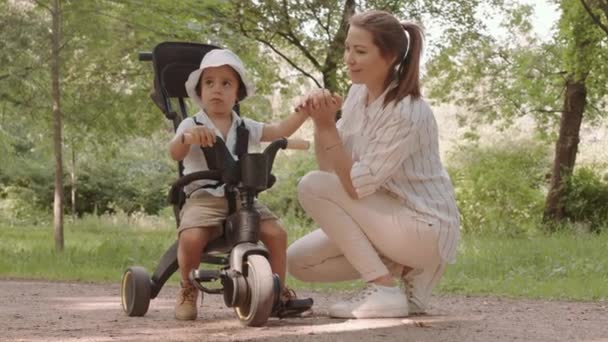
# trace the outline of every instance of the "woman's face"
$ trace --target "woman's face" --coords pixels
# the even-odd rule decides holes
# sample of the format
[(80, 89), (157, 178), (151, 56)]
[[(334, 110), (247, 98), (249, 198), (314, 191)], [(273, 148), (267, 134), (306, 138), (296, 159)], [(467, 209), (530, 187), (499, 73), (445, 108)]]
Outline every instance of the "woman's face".
[(369, 31), (352, 25), (349, 29), (345, 43), (344, 62), (347, 68), (349, 76), (353, 83), (364, 84), (369, 87), (379, 86), (383, 86), (391, 66), (393, 60), (388, 60), (381, 55), (378, 47), (374, 44), (372, 35)]

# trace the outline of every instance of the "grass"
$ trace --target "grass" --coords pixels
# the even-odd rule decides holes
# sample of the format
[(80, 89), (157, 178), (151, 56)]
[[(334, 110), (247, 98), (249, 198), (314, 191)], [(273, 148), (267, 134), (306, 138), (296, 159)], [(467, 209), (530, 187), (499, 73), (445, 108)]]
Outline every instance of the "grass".
[(539, 236), (527, 238), (464, 237), (457, 263), (448, 267), (446, 274), (439, 286), (439, 291), (447, 293), (487, 294), (518, 297), (552, 299), (597, 300), (608, 300), (608, 253), (606, 249), (608, 242), (608, 234), (568, 233), (558, 233), (548, 236)]
[[(561, 233), (548, 236), (543, 235), (527, 238), (513, 238), (467, 235), (463, 238), (457, 263), (448, 267), (446, 274), (438, 286), (437, 293), (482, 294), (531, 298), (585, 300), (608, 300), (608, 255), (605, 247), (608, 243), (608, 234)], [(141, 265), (152, 271), (161, 255), (175, 239), (174, 223), (169, 219), (129, 219), (118, 217), (87, 218), (65, 224), (65, 251), (59, 254), (54, 251), (52, 227), (48, 225), (43, 227), (26, 226), (14, 227), (0, 225), (0, 278), (15, 278), (118, 283), (123, 272), (128, 266)], [(290, 283), (293, 288), (323, 290), (346, 290), (359, 287), (361, 282), (347, 282), (331, 284), (309, 284), (290, 279)], [(296, 219), (285, 218), (285, 225), (290, 228), (290, 236), (294, 239), (305, 234), (308, 229), (299, 225)]]
[(175, 241), (175, 231), (168, 221), (167, 224), (147, 224), (147, 228), (142, 227), (140, 222), (130, 222), (126, 220), (107, 218), (88, 218), (71, 223), (66, 223), (64, 231), (65, 248), (63, 253), (57, 253), (54, 248), (53, 233), (51, 225), (44, 227), (0, 227), (0, 277), (101, 282), (118, 282), (123, 272), (128, 266), (141, 265), (153, 270), (161, 255)]

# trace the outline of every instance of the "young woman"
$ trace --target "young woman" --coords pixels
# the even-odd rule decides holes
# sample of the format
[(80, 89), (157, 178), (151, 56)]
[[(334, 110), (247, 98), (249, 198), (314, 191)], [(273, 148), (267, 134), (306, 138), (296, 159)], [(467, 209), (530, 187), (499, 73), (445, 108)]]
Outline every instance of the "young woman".
[[(459, 238), (459, 216), (452, 185), (439, 157), (437, 125), (430, 107), (421, 97), (419, 82), (419, 70), (423, 39), (421, 28), (413, 24), (400, 22), (390, 13), (379, 11), (370, 11), (352, 16), (345, 44), (344, 62), (353, 83), (344, 102), (342, 98), (323, 89), (308, 95), (298, 108), (313, 118), (315, 133), (315, 148), (319, 169), (304, 176), (298, 187), (300, 204), (320, 227), (291, 245), (288, 250), (288, 270), (297, 279), (314, 282), (327, 282), (363, 279), (367, 283), (365, 288), (350, 300), (334, 304), (330, 309), (330, 316), (346, 318), (401, 317), (426, 311), (432, 289), (443, 274), (446, 263), (454, 262)], [(336, 113), (341, 108), (342, 118), (335, 123)]]

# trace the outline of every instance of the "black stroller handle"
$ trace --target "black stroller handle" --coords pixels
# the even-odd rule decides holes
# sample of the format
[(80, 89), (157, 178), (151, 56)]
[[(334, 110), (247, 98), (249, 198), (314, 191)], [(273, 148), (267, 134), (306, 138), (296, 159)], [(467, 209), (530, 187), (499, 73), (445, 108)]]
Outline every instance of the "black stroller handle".
[(175, 205), (179, 204), (180, 200), (180, 192), (183, 187), (188, 184), (196, 180), (215, 180), (219, 182), (222, 178), (221, 172), (218, 170), (206, 170), (204, 171), (194, 172), (179, 178), (178, 180), (173, 183), (169, 192), (168, 197), (168, 202)]
[[(180, 177), (171, 187), (168, 198), (170, 203), (175, 204), (179, 203), (179, 192), (185, 186), (196, 180), (213, 180), (219, 182), (215, 185), (220, 187), (223, 183), (232, 186), (238, 186), (242, 179), (242, 175), (239, 167), (244, 168), (244, 164), (239, 163), (233, 159), (222, 139), (216, 136), (216, 142), (213, 147), (201, 147), (205, 154), (210, 170), (196, 172)], [(262, 188), (269, 188), (274, 184), (275, 178), (271, 173), (275, 158), (279, 149), (308, 149), (309, 145), (309, 141), (295, 139), (291, 140), (284, 138), (279, 138), (268, 145), (262, 153), (267, 161), (265, 164), (266, 168), (266, 175), (262, 177), (269, 179)], [(184, 133), (183, 140), (187, 143), (194, 143), (192, 135)], [(247, 161), (249, 156), (243, 156)]]
[(174, 186), (178, 187), (182, 187), (196, 180), (210, 180), (221, 181), (221, 172), (218, 170), (207, 170), (201, 171), (191, 173), (184, 176), (180, 178), (175, 182), (173, 183), (172, 187)]
[[(288, 139), (283, 137), (273, 141), (266, 147), (263, 153), (267, 156), (269, 162), (268, 165), (268, 174), (271, 172), (276, 154), (279, 149), (307, 150), (310, 145), (309, 141), (298, 139)], [(202, 149), (208, 151), (205, 156), (213, 151), (222, 151), (223, 153), (219, 156), (215, 157), (211, 162), (213, 165), (217, 162), (220, 169), (224, 169), (220, 165), (227, 165), (224, 163), (232, 161), (232, 164), (228, 164), (231, 166), (235, 163), (228, 151), (223, 141), (220, 137), (216, 137), (216, 145), (221, 145), (217, 147), (206, 147)], [(198, 142), (192, 134), (186, 133), (182, 133), (182, 142), (189, 144), (196, 144)]]

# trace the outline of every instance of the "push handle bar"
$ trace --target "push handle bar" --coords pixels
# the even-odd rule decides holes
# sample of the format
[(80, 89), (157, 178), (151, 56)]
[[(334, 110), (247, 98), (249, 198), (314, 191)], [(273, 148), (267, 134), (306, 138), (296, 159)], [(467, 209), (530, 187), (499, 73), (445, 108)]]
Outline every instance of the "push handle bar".
[(138, 57), (139, 61), (151, 61), (153, 60), (153, 56), (152, 52), (139, 52)]

